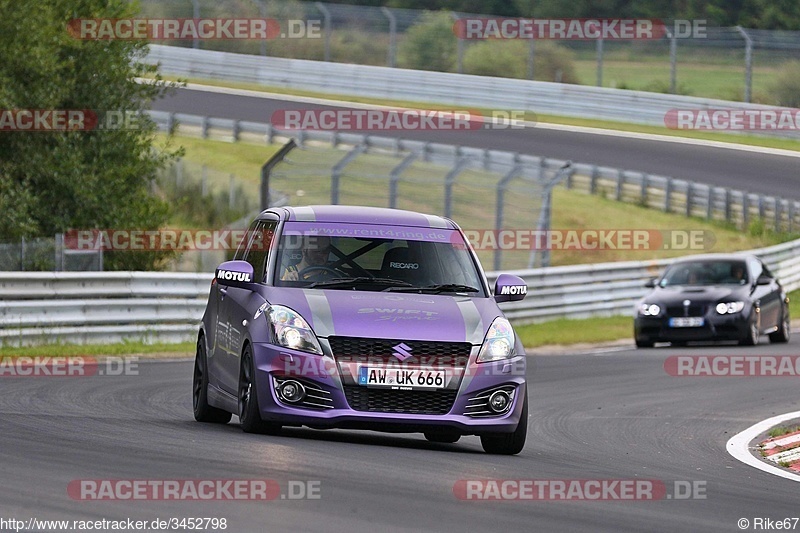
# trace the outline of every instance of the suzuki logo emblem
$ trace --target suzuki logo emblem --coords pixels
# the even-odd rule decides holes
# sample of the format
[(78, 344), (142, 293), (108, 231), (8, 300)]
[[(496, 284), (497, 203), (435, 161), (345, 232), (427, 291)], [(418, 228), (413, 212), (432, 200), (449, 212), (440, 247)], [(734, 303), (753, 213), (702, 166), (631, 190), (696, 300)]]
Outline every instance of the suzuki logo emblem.
[(399, 344), (392, 347), (395, 351), (392, 355), (398, 358), (402, 362), (414, 355), (410, 352), (412, 348), (404, 343)]

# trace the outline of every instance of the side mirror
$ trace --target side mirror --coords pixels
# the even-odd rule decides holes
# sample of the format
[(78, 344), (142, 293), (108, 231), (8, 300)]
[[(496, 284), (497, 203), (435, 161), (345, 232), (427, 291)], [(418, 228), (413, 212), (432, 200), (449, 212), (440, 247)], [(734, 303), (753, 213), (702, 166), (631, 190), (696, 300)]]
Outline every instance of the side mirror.
[(656, 279), (658, 278), (652, 278), (645, 283), (644, 287), (647, 288), (655, 288), (656, 286)]
[(772, 283), (773, 279), (767, 276), (763, 275), (762, 275), (758, 277), (756, 281), (756, 285), (768, 285)]
[(518, 301), (523, 299), (527, 293), (527, 283), (520, 277), (508, 274), (500, 274), (496, 281), (494, 289), (494, 298), (497, 303), (512, 301)]
[(217, 267), (215, 277), (218, 283), (222, 285), (243, 288), (250, 288), (253, 283), (254, 275), (253, 266), (245, 261), (237, 260), (224, 262)]

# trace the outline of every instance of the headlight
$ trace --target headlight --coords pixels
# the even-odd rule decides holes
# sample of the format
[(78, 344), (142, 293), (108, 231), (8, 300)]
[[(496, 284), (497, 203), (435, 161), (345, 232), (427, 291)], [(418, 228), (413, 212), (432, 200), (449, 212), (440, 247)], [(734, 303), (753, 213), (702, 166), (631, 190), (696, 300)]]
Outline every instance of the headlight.
[(508, 358), (514, 355), (515, 335), (512, 327), (508, 320), (502, 317), (497, 317), (490, 327), (480, 350), (477, 360), (479, 362), (488, 362), (500, 360)]
[(733, 302), (724, 302), (717, 304), (716, 309), (717, 313), (722, 315), (727, 314), (731, 314), (741, 312), (744, 306), (744, 302), (738, 301)]
[(660, 306), (654, 304), (642, 303), (639, 308), (639, 314), (646, 316), (656, 316), (660, 314), (661, 310)]
[(271, 328), (273, 341), (277, 344), (288, 348), (322, 355), (322, 351), (315, 335), (309, 325), (299, 314), (284, 306), (276, 305), (268, 308), (265, 315)]

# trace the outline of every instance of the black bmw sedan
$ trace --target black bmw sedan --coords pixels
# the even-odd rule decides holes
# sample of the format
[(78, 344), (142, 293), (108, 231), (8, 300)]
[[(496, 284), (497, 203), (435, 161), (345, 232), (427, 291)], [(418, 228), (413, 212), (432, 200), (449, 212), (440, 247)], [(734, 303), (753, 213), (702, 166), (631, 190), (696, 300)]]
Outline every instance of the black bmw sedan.
[(676, 346), (695, 341), (737, 341), (743, 345), (756, 345), (762, 335), (768, 335), (770, 342), (784, 343), (789, 341), (790, 329), (789, 300), (783, 287), (760, 259), (752, 255), (726, 254), (712, 254), (683, 258), (671, 264), (660, 277), (650, 281), (645, 285), (653, 290), (636, 303), (634, 330), (636, 347), (651, 347), (657, 342), (669, 342)]

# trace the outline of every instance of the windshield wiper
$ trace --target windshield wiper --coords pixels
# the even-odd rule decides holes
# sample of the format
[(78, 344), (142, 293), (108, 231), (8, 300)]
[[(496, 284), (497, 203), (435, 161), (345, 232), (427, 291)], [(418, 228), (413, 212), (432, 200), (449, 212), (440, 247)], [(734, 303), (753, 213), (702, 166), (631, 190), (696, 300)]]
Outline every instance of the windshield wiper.
[(431, 293), (454, 292), (458, 293), (463, 292), (480, 292), (480, 289), (468, 285), (458, 284), (440, 284), (438, 285), (434, 285), (422, 287), (389, 287), (383, 291), (398, 292), (420, 292)]
[(339, 278), (315, 282), (311, 283), (307, 288), (313, 288), (324, 287), (328, 288), (353, 286), (365, 284), (384, 285), (388, 285), (400, 287), (412, 287), (410, 283), (404, 281), (388, 278), (383, 278), (363, 276), (357, 277)]

